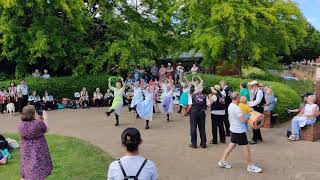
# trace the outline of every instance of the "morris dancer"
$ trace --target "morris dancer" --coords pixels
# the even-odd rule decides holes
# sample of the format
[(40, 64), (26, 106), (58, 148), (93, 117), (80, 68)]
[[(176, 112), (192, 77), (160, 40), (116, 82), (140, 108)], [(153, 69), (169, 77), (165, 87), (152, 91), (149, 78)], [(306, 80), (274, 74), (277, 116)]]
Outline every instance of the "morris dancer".
[(161, 104), (159, 106), (161, 112), (166, 114), (167, 115), (167, 119), (168, 123), (170, 120), (170, 116), (169, 114), (173, 112), (173, 87), (171, 83), (167, 83), (166, 85), (165, 92), (163, 99), (161, 100)]
[[(136, 82), (135, 83), (133, 89), (133, 97), (131, 103), (128, 107), (129, 107), (129, 112), (133, 109), (135, 109), (138, 103), (142, 102), (143, 100), (142, 90), (140, 86), (140, 82), (138, 81)], [(137, 112), (137, 118), (139, 117)]]
[(123, 96), (125, 89), (125, 87), (122, 76), (121, 79), (122, 80), (116, 82), (116, 87), (113, 87), (111, 84), (111, 77), (109, 77), (108, 82), (109, 80), (109, 85), (108, 83), (109, 89), (111, 89), (114, 93), (114, 98), (112, 104), (112, 105), (108, 111), (104, 113), (108, 116), (113, 112), (115, 113), (116, 121), (116, 122), (115, 126), (119, 126), (119, 119), (120, 111), (123, 105)]
[(181, 95), (180, 94), (179, 105), (179, 109), (178, 113), (181, 113), (182, 109), (182, 108), (186, 108), (188, 105), (188, 97), (190, 93), (191, 87), (191, 85), (189, 81), (182, 76), (180, 80), (180, 83), (183, 89)]
[(150, 86), (145, 89), (147, 90), (143, 90), (143, 93), (145, 97), (145, 99), (137, 104), (136, 106), (136, 110), (138, 114), (142, 119), (146, 120), (146, 124), (145, 129), (149, 129), (149, 121), (152, 121), (153, 113), (154, 102), (155, 94), (155, 90), (153, 86)]

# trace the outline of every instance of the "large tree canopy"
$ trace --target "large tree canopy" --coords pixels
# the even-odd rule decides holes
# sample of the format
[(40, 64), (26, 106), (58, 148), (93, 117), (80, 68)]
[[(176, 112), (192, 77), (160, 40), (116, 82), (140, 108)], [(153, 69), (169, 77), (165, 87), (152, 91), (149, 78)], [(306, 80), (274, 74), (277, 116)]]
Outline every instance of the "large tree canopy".
[(45, 64), (52, 70), (63, 70), (71, 71), (76, 75), (87, 73), (95, 74), (104, 71), (109, 67), (115, 64), (120, 65), (120, 68), (125, 69), (132, 65), (141, 64), (146, 64), (152, 62), (155, 58), (160, 57), (161, 53), (165, 54), (168, 46), (173, 42), (171, 39), (172, 34), (169, 9), (172, 3), (164, 0), (150, 0), (138, 1), (134, 3), (124, 0), (96, 1), (62, 0), (44, 0), (28, 1), (0, 0), (0, 30), (1, 58), (17, 62), (16, 71), (17, 76), (24, 75), (29, 65), (40, 63)]
[[(263, 68), (274, 65), (279, 59), (278, 54), (289, 54), (292, 50), (296, 49), (296, 45), (306, 34), (305, 28), (306, 26), (305, 20), (297, 6), (293, 2), (285, 0), (277, 0), (273, 1), (267, 0), (244, 0), (240, 1), (236, 0), (182, 0), (177, 4), (178, 10), (176, 14), (177, 21), (176, 25), (177, 29), (182, 28), (180, 31), (184, 40), (182, 47), (193, 48), (201, 52), (204, 56), (204, 64), (210, 65), (219, 60), (226, 60), (237, 63), (240, 65), (251, 65), (258, 66)], [(180, 26), (182, 22), (185, 26)]]

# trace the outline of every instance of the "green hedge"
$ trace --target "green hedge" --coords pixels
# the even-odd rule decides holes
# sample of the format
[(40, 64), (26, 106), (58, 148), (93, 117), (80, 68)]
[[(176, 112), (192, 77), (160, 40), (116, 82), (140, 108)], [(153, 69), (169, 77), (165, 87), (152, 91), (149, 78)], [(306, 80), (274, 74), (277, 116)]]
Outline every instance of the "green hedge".
[[(29, 77), (25, 79), (26, 83), (27, 84), (29, 88), (29, 92), (36, 90), (39, 95), (43, 95), (46, 90), (52, 95), (56, 98), (58, 98), (59, 99), (63, 97), (72, 98), (74, 97), (74, 92), (80, 92), (82, 88), (82, 87), (86, 87), (89, 93), (89, 96), (92, 97), (94, 92), (97, 87), (99, 87), (104, 94), (108, 88), (108, 76), (104, 75), (99, 75), (97, 76), (72, 77), (59, 77), (47, 79), (37, 78), (33, 78)], [(2, 87), (3, 86), (8, 87), (10, 82), (11, 81), (0, 81), (0, 86)], [(19, 84), (19, 80), (15, 80), (16, 85)]]
[[(265, 84), (272, 87), (277, 98), (278, 99), (276, 107), (276, 111), (279, 115), (279, 118), (281, 122), (287, 121), (289, 117), (285, 110), (286, 108), (290, 109), (298, 107), (301, 99), (297, 92), (287, 85), (278, 82), (264, 81), (260, 81)], [(210, 93), (210, 87), (214, 85), (214, 84), (218, 84), (220, 80), (225, 80), (234, 90), (239, 91), (240, 87), (240, 82), (248, 82), (252, 80), (250, 79), (243, 79), (232, 77), (225, 77), (212, 75), (204, 74), (200, 74), (200, 75), (204, 81), (204, 89), (206, 93)], [(191, 78), (191, 76), (188, 77)]]

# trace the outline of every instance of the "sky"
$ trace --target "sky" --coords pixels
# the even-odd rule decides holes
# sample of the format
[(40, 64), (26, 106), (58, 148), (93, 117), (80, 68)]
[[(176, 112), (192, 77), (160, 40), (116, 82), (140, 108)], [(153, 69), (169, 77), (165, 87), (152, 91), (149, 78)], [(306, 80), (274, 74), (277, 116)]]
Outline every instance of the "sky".
[(320, 0), (292, 0), (294, 1), (298, 4), (303, 13), (306, 18), (314, 27), (320, 31)]

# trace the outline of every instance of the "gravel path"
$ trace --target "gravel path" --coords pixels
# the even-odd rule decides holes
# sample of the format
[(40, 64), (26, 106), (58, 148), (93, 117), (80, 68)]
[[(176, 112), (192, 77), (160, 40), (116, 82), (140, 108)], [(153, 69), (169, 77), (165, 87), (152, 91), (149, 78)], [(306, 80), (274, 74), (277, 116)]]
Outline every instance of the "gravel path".
[[(263, 174), (252, 174), (246, 172), (246, 167), (243, 161), (241, 148), (237, 147), (231, 155), (229, 161), (233, 165), (233, 169), (229, 170), (221, 169), (217, 167), (217, 163), (220, 158), (225, 147), (225, 144), (211, 145), (209, 144), (207, 149), (190, 149), (188, 146), (190, 140), (189, 133), (189, 118), (176, 114), (171, 117), (172, 121), (167, 123), (165, 119), (165, 115), (158, 113), (154, 114), (154, 121), (151, 122), (151, 129), (144, 130), (144, 121), (135, 118), (135, 113), (127, 113), (127, 108), (123, 109), (119, 127), (114, 127), (114, 115), (107, 119), (104, 114), (105, 108), (93, 108), (82, 110), (66, 110), (49, 112), (49, 118), (50, 133), (76, 137), (86, 140), (98, 146), (116, 158), (120, 157), (125, 153), (120, 143), (120, 135), (123, 130), (128, 127), (136, 127), (142, 132), (143, 143), (141, 147), (141, 154), (147, 158), (152, 159), (157, 165), (161, 180), (235, 180), (239, 179), (244, 180), (313, 180), (320, 180), (320, 142), (311, 143), (302, 141), (293, 143), (288, 142), (284, 135), (288, 124), (285, 124), (278, 128), (270, 129), (263, 129), (262, 133), (264, 140), (263, 144), (251, 146), (253, 160), (264, 168)], [(19, 116), (11, 117), (7, 115), (0, 115), (0, 133), (9, 132), (16, 132), (16, 127), (19, 120)], [(211, 138), (211, 124), (210, 117), (207, 115), (207, 135), (208, 143)]]

